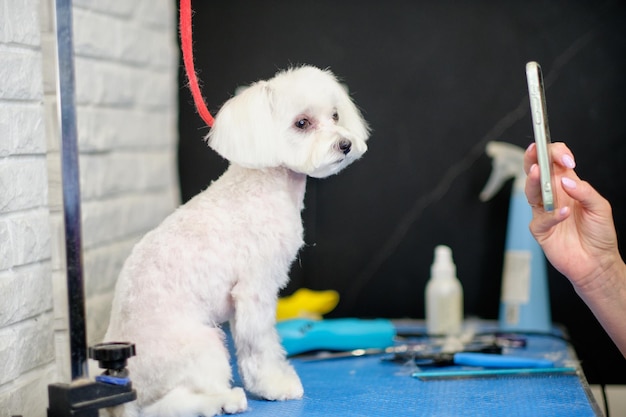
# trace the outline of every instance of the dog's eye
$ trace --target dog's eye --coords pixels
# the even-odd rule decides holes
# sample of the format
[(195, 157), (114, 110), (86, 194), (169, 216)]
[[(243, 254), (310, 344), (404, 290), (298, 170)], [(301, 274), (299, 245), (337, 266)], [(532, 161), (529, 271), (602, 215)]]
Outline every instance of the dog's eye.
[(333, 119), (336, 123), (339, 119), (339, 116), (337, 112), (334, 112), (332, 116)]
[(311, 124), (309, 120), (305, 118), (304, 118), (295, 122), (295, 127), (297, 127), (299, 129), (304, 130), (308, 128)]

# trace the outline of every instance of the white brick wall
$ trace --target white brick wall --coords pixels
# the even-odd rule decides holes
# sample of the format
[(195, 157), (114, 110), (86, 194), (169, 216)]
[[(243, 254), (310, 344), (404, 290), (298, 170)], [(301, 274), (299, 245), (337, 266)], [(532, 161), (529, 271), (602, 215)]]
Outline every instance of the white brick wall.
[(76, 99), (78, 110), (83, 226), (83, 235), (89, 338), (91, 342), (100, 340), (106, 327), (110, 300), (115, 280), (123, 262), (135, 242), (174, 209), (178, 203), (178, 189), (176, 173), (176, 139), (177, 89), (176, 2), (169, 0), (115, 1), (74, 0), (74, 20), (76, 65)]
[[(115, 281), (123, 262), (138, 239), (178, 205), (178, 187), (176, 173), (177, 58), (176, 35), (176, 2), (172, 0), (75, 0), (73, 8), (79, 145), (80, 153), (84, 256), (89, 342), (100, 340), (107, 325), (110, 302)], [(60, 159), (56, 104), (55, 43), (52, 12), (54, 0), (0, 0), (0, 417), (15, 415), (44, 416), (47, 403), (47, 383), (69, 380)]]
[(45, 385), (42, 380), (50, 381), (55, 372), (53, 334), (53, 319), (51, 291), (51, 233), (49, 225), (47, 168), (43, 116), (42, 56), (40, 50), (40, 36), (37, 1), (20, 1), (0, 0), (0, 279), (0, 387), (0, 417), (8, 416), (13, 412), (43, 415), (39, 410), (31, 408), (26, 404), (44, 404), (41, 398), (45, 393)]

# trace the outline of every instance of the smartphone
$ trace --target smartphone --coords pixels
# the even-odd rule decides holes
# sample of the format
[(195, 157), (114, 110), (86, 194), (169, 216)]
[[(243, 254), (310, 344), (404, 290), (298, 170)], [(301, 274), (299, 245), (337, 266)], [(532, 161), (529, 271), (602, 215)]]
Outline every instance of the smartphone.
[(540, 173), (541, 190), (544, 210), (552, 212), (555, 208), (556, 203), (553, 190), (552, 169), (552, 163), (547, 146), (551, 143), (548, 121), (543, 79), (541, 68), (537, 62), (528, 62), (526, 65), (526, 72), (530, 103), (532, 121), (535, 141), (537, 150)]

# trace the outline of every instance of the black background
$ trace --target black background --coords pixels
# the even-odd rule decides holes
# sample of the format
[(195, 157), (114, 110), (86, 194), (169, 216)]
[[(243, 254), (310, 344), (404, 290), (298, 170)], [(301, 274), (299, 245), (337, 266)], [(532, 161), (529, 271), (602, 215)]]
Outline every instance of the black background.
[[(309, 179), (303, 215), (306, 245), (292, 269), (292, 280), (283, 295), (301, 287), (339, 290), (342, 300), (331, 316), (424, 318), (423, 296), (435, 245), (450, 245), (465, 292), (465, 315), (497, 319), (505, 234), (511, 183), (487, 203), (477, 198), (489, 175), (492, 161), (483, 153), (488, 140), (500, 140), (526, 147), (532, 140), (524, 65), (534, 59), (543, 66), (552, 138), (566, 142), (576, 157), (579, 175), (590, 182), (611, 201), (622, 249), (626, 241), (626, 169), (626, 9), (622, 2), (572, 1), (467, 2), (449, 1), (317, 1), (313, 2), (271, 1), (196, 1), (194, 7), (194, 53), (203, 91), (213, 115), (238, 86), (273, 76), (277, 70), (304, 63), (331, 69), (342, 78), (373, 129), (366, 156), (338, 175), (322, 180)], [(549, 279), (553, 320), (567, 326), (590, 383), (626, 383), (626, 362), (565, 278), (550, 268)], [(202, 190), (226, 168), (226, 163), (201, 140), (208, 131), (195, 111), (181, 71), (179, 161), (183, 202)]]

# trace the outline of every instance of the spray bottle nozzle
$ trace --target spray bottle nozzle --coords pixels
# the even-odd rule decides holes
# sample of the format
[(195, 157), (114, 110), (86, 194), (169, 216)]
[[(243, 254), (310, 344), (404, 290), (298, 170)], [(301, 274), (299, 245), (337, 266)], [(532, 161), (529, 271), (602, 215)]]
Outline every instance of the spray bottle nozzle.
[(487, 143), (486, 148), (486, 152), (492, 159), (492, 172), (485, 186), (480, 194), (481, 201), (486, 201), (492, 198), (501, 188), (503, 184), (511, 178), (516, 178), (515, 188), (523, 190), (523, 181), (525, 178), (525, 174), (523, 170), (523, 165), (524, 149), (515, 145), (503, 142), (492, 141)]

